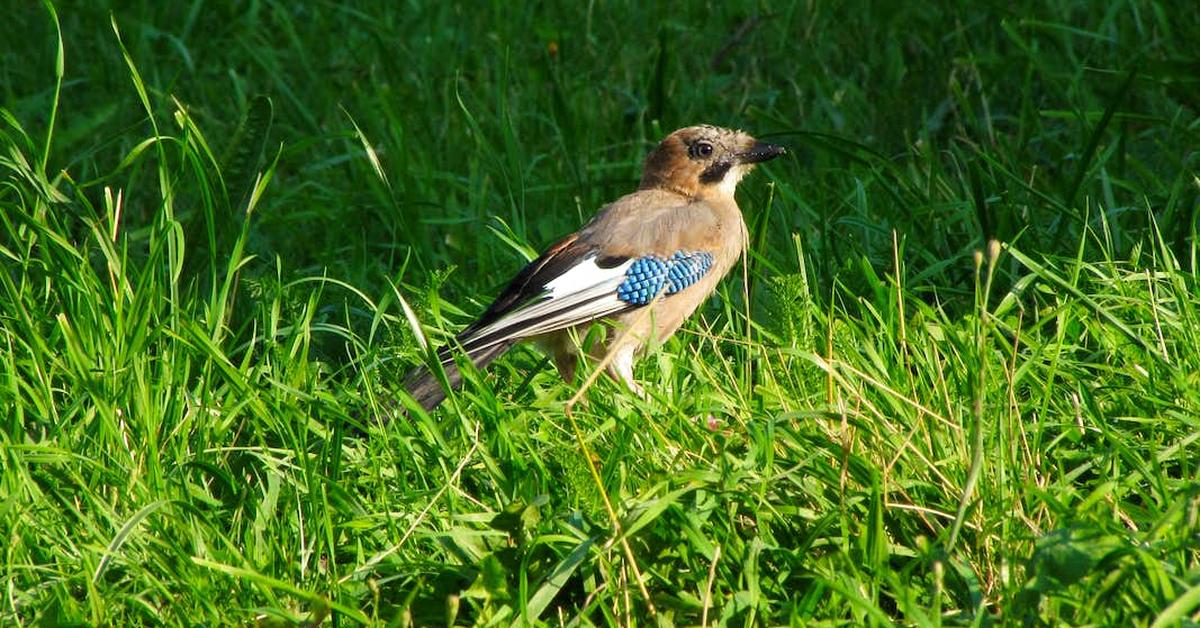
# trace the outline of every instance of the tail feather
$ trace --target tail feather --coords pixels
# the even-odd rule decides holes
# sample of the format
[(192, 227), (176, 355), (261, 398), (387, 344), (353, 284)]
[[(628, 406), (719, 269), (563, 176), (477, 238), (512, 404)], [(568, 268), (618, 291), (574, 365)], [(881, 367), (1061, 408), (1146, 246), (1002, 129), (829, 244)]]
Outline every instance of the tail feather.
[[(418, 367), (409, 373), (405, 380), (404, 386), (410, 395), (427, 411), (432, 411), (446, 398), (447, 392), (442, 386), (441, 382), (426, 367)], [(476, 369), (482, 370), (513, 346), (512, 340), (484, 347), (468, 354)], [(443, 361), (443, 366), (450, 388), (457, 389), (462, 385), (463, 376), (457, 365), (450, 359)]]

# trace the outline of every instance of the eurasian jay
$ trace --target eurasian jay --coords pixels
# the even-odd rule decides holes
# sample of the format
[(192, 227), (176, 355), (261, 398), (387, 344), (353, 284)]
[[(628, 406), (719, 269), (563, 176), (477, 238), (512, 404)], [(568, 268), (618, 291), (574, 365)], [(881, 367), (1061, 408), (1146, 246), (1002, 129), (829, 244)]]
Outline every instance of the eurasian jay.
[[(639, 189), (602, 208), (595, 217), (578, 231), (562, 239), (522, 269), (478, 319), (459, 334), (454, 344), (481, 370), (516, 343), (534, 339), (549, 352), (564, 380), (572, 381), (580, 350), (579, 341), (594, 321), (608, 321), (604, 334), (587, 352), (595, 359), (613, 353), (605, 371), (640, 396), (643, 391), (633, 378), (634, 357), (650, 339), (668, 339), (714, 290), (745, 250), (748, 233), (735, 197), (736, 184), (757, 164), (785, 154), (785, 148), (761, 142), (742, 132), (708, 125), (682, 128), (665, 137), (647, 156)], [(425, 368), (417, 368), (406, 377), (405, 388), (424, 409), (433, 410), (447, 394), (435, 376)], [(437, 352), (450, 386), (459, 387), (463, 378), (454, 362), (451, 346)]]

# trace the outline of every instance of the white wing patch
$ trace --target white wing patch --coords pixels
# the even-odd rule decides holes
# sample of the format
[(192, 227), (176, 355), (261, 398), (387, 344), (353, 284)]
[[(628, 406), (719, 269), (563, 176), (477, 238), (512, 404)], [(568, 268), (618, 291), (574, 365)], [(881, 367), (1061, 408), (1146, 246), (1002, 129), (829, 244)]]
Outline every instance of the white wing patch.
[(551, 292), (551, 298), (564, 296), (571, 293), (580, 291), (615, 280), (617, 285), (623, 281), (627, 270), (633, 264), (634, 260), (630, 259), (620, 265), (610, 268), (602, 268), (596, 262), (598, 255), (592, 254), (558, 277), (547, 283), (545, 287)]
[(617, 288), (626, 278), (626, 272), (634, 260), (630, 259), (619, 265), (605, 269), (596, 263), (599, 256), (592, 254), (555, 279), (545, 285), (545, 294), (471, 334), (470, 338), (461, 339), (464, 348), (474, 351), (517, 338), (525, 338), (569, 328), (631, 307), (617, 298)]

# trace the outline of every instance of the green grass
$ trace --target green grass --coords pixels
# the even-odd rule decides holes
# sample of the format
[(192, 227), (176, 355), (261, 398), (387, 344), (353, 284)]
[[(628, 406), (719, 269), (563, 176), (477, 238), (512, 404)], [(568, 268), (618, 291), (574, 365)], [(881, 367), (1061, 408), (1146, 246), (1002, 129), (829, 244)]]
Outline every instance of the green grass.
[[(0, 624), (81, 624), (623, 624), (1194, 625), (1200, 618), (1200, 286), (1197, 280), (1200, 121), (1199, 14), (1191, 2), (1026, 2), (1021, 6), (852, 2), (714, 3), (669, 9), (640, 3), (535, 4), (195, 2), (21, 3), (0, 48)], [(666, 131), (699, 121), (741, 127), (794, 149), (744, 182), (739, 197), (751, 229), (751, 254), (682, 332), (644, 358), (637, 375), (654, 394), (642, 401), (602, 378), (569, 416), (564, 405), (574, 393), (534, 349), (518, 348), (432, 414), (384, 423), (376, 417), (406, 369), (422, 359), (403, 305), (438, 339), (467, 323), (525, 259), (636, 184), (641, 157)]]

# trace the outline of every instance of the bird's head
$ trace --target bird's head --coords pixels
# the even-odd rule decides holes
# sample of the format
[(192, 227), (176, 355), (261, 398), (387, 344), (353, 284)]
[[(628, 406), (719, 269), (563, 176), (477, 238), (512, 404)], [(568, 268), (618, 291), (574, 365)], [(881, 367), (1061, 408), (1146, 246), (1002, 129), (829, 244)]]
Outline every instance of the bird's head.
[(760, 142), (744, 132), (714, 126), (703, 125), (683, 128), (668, 135), (646, 158), (640, 189), (666, 189), (691, 197), (703, 197), (717, 195), (732, 197), (740, 179), (758, 163), (770, 160), (787, 152), (782, 146)]

